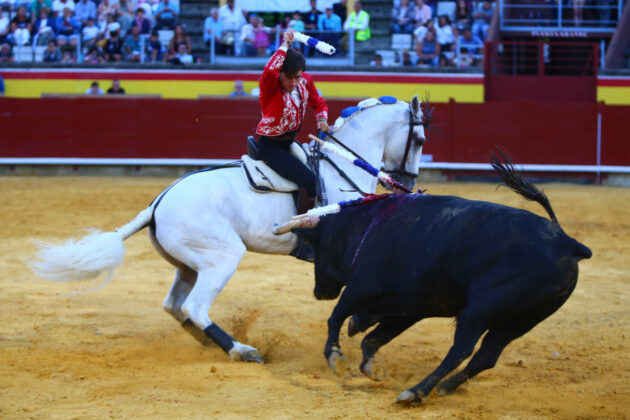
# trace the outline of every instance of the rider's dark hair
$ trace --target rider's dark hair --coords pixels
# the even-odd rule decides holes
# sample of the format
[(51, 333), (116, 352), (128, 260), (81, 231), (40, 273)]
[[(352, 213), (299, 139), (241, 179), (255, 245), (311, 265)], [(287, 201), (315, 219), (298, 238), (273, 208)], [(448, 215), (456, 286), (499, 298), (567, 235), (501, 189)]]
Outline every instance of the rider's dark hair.
[(305, 71), (306, 67), (305, 57), (298, 51), (292, 48), (287, 49), (287, 54), (282, 67), (280, 71), (291, 77), (296, 76), (299, 71)]

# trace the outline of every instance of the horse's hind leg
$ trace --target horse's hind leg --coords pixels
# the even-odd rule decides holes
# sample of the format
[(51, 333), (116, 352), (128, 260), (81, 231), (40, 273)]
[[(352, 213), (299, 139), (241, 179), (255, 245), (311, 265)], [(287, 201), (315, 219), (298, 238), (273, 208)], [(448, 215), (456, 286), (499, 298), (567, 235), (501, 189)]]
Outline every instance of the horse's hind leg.
[(209, 318), (209, 311), (212, 303), (222, 290), (235, 271), (245, 251), (244, 244), (238, 253), (228, 253), (220, 251), (207, 251), (203, 258), (204, 266), (198, 270), (197, 280), (181, 307), (182, 311), (198, 329), (202, 331), (234, 360), (262, 362), (262, 358), (255, 348), (238, 342)]
[(163, 309), (181, 323), (184, 323), (187, 319), (181, 308), (185, 300), (188, 296), (194, 285), (198, 274), (193, 270), (185, 266), (181, 267), (176, 269), (176, 276), (169, 292), (163, 303)]

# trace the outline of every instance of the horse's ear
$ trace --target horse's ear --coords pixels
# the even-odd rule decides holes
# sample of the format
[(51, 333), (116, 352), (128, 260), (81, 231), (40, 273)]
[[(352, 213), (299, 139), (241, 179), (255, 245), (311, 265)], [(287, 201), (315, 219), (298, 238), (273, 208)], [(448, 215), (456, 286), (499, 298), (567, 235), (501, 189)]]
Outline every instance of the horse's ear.
[(418, 115), (420, 110), (420, 101), (417, 94), (413, 97), (411, 104), (411, 107), (414, 115)]

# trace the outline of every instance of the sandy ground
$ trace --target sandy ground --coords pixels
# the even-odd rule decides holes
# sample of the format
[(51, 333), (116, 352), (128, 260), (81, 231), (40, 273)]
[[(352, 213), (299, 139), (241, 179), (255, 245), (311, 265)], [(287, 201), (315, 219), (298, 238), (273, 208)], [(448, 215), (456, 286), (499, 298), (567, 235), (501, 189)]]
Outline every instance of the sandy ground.
[[(509, 345), (494, 369), (484, 372), (448, 396), (431, 395), (424, 404), (403, 408), (394, 403), (397, 395), (432, 371), (450, 348), (454, 326), (450, 319), (430, 319), (417, 323), (378, 353), (390, 371), (385, 381), (374, 383), (358, 372), (360, 336), (349, 338), (343, 333), (341, 343), (351, 368), (343, 378), (330, 373), (322, 353), (326, 332), (326, 321), (334, 303), (314, 300), (312, 266), (289, 257), (246, 254), (239, 269), (210, 310), (211, 317), (235, 337), (258, 348), (267, 362), (262, 365), (231, 362), (217, 346), (201, 346), (160, 307), (173, 279), (173, 270), (153, 249), (143, 231), (126, 241), (127, 260), (108, 287), (90, 294), (67, 297), (76, 288), (88, 288), (98, 283), (51, 283), (34, 277), (24, 262), (35, 250), (30, 238), (54, 241), (81, 236), (84, 228), (93, 227), (110, 230), (131, 220), (172, 178), (0, 177), (0, 378), (0, 418), (231, 418), (253, 419), (440, 418), (481, 419), (507, 418), (574, 419), (630, 417), (630, 282), (628, 266), (630, 247), (630, 189), (607, 187), (549, 184), (544, 187), (566, 232), (592, 248), (595, 257), (581, 263), (578, 287), (563, 308), (528, 334)], [(495, 190), (495, 184), (434, 183), (422, 186), (434, 194), (451, 194), (543, 211), (506, 190)]]

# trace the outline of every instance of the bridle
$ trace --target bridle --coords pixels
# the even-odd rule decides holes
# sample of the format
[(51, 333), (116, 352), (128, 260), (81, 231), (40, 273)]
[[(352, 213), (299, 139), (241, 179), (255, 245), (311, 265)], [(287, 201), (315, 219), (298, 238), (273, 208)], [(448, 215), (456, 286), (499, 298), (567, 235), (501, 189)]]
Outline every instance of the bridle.
[[(423, 120), (416, 119), (410, 104), (408, 111), (409, 113), (409, 127), (407, 139), (403, 156), (399, 169), (389, 170), (385, 171), (386, 173), (391, 174), (406, 176), (413, 178), (417, 178), (417, 173), (415, 174), (410, 172), (406, 170), (407, 162), (412, 142), (414, 138), (414, 127), (421, 125), (428, 129), (430, 122), (430, 111), (428, 116)], [(418, 142), (421, 140), (415, 140)], [(424, 140), (421, 142), (424, 143)]]

